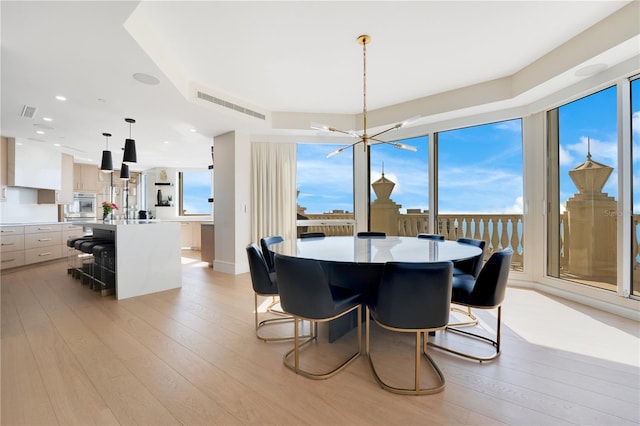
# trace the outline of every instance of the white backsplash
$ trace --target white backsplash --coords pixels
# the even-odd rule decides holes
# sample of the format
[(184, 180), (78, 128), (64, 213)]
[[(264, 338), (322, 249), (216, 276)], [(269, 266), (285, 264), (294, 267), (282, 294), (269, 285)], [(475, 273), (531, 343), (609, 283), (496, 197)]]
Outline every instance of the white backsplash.
[(7, 201), (0, 203), (0, 224), (19, 223), (31, 223), (54, 222), (58, 222), (58, 210), (57, 205), (51, 204), (37, 204), (37, 189), (13, 187), (7, 187)]

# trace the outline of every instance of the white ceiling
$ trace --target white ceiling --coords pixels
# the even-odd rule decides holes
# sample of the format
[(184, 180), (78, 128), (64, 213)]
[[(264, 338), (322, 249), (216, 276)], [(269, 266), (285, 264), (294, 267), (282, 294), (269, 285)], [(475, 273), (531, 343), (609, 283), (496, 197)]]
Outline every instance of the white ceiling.
[[(203, 167), (210, 163), (210, 148), (214, 136), (237, 129), (256, 134), (272, 132), (270, 120), (261, 121), (192, 99), (193, 87), (260, 112), (323, 113), (355, 115), (362, 111), (362, 48), (355, 40), (360, 33), (372, 35), (367, 49), (367, 104), (369, 111), (448, 91), (515, 75), (625, 5), (630, 1), (430, 1), (280, 2), (164, 1), (120, 2), (74, 1), (0, 2), (1, 25), (2, 136), (20, 137), (45, 145), (60, 144), (63, 151), (74, 155), (79, 162), (97, 162), (105, 143), (102, 132), (113, 133), (110, 145), (119, 164), (121, 148), (130, 131), (124, 117), (137, 119), (130, 132), (138, 145), (138, 170), (156, 166), (181, 167)], [(618, 53), (605, 56), (609, 67), (639, 53), (634, 44)], [(145, 73), (159, 78), (159, 85), (145, 85), (131, 78), (134, 73)], [(34, 119), (19, 117), (24, 104), (38, 108)], [(55, 101), (55, 95), (67, 96), (67, 102)], [(581, 64), (566, 64), (565, 70)]]

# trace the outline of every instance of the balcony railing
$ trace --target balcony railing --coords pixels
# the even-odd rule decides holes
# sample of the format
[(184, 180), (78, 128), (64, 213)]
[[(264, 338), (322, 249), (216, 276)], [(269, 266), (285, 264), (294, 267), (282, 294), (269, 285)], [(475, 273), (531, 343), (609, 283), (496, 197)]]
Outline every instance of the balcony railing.
[[(444, 235), (447, 240), (455, 240), (462, 237), (486, 240), (487, 244), (485, 260), (495, 251), (509, 246), (514, 252), (512, 264), (512, 270), (523, 270), (524, 237), (523, 232), (523, 216), (519, 214), (442, 214), (437, 217), (437, 229), (432, 231), (429, 227), (429, 212), (409, 210), (409, 214), (398, 214), (398, 226), (396, 236), (414, 236), (420, 233), (436, 233)], [(342, 235), (354, 235), (356, 229), (354, 215), (349, 213), (326, 213), (322, 214), (305, 214), (310, 220), (298, 220), (298, 232), (324, 232), (327, 236)], [(570, 241), (571, 236), (568, 223), (568, 214), (560, 215), (560, 265), (562, 269), (567, 268), (569, 255), (565, 247)], [(640, 276), (640, 215), (633, 215), (632, 249), (633, 255), (634, 278)]]
[[(514, 253), (512, 264), (512, 269), (523, 270), (523, 240), (522, 215), (512, 214), (450, 214), (438, 216), (436, 233), (444, 235), (446, 240), (455, 240), (460, 237), (479, 239), (484, 239), (487, 243), (485, 259), (493, 252), (508, 247), (512, 249)], [(322, 214), (306, 214), (309, 220), (298, 220), (298, 232), (324, 232), (327, 236), (344, 235), (354, 235), (355, 223), (353, 214), (343, 213), (326, 213)], [(395, 235), (402, 236), (415, 236), (419, 233), (426, 233), (431, 232), (428, 225), (429, 221), (429, 214), (425, 212), (419, 213), (398, 214), (398, 225)]]
[(399, 214), (398, 236), (414, 236), (421, 232), (442, 234), (448, 240), (455, 240), (459, 238), (466, 238), (481, 239), (486, 241), (485, 260), (494, 252), (508, 247), (512, 249), (514, 253), (512, 263), (512, 269), (523, 270), (523, 231), (521, 214), (442, 214), (437, 216), (437, 230), (429, 230), (429, 213), (422, 213)]

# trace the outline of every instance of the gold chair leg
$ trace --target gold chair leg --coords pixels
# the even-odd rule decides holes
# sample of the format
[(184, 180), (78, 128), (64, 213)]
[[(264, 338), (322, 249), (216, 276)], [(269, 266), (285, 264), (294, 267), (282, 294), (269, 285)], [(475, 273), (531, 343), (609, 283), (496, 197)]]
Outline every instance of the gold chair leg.
[[(294, 347), (283, 355), (283, 362), (285, 366), (296, 373), (311, 379), (321, 380), (329, 378), (337, 374), (349, 365), (361, 354), (362, 348), (362, 330), (361, 321), (358, 321), (357, 332), (358, 346), (358, 350), (338, 366), (325, 373), (312, 373), (301, 368), (299, 364), (301, 350), (308, 344), (317, 339), (318, 333), (318, 322), (326, 322), (350, 313), (357, 309), (358, 318), (361, 318), (361, 305), (357, 305), (351, 309), (337, 316), (319, 321), (294, 316), (294, 321), (296, 325), (294, 335)], [(312, 336), (301, 342), (298, 333), (297, 320), (306, 320), (312, 322), (313, 326)], [(294, 361), (292, 365), (289, 358), (293, 354)]]
[(480, 362), (493, 360), (500, 356), (501, 352), (500, 346), (501, 332), (501, 306), (497, 306), (497, 316), (496, 339), (494, 340), (488, 337), (456, 328), (449, 324), (444, 331), (448, 331), (464, 335), (471, 337), (492, 345), (496, 350), (494, 354), (487, 356), (481, 356), (463, 352), (451, 348), (436, 344), (432, 342), (428, 342), (428, 346), (443, 350), (460, 356), (479, 361)]
[[(255, 331), (256, 337), (266, 342), (288, 341), (294, 339), (295, 337), (290, 335), (277, 337), (268, 337), (264, 336), (260, 333), (260, 329), (265, 326), (276, 324), (280, 324), (288, 322), (293, 322), (294, 318), (282, 311), (268, 309), (279, 303), (273, 298), (271, 303), (267, 309), (268, 312), (272, 312), (283, 316), (279, 318), (271, 318), (260, 321), (258, 311), (258, 295), (254, 292)], [(307, 338), (311, 336), (311, 328), (309, 334), (304, 334), (298, 337), (303, 338)]]
[(460, 313), (468, 317), (470, 320), (461, 322), (453, 323), (449, 323), (448, 326), (453, 327), (474, 326), (478, 324), (478, 318), (473, 314), (470, 306), (467, 306), (464, 310), (456, 306), (450, 308), (451, 311)]
[[(384, 389), (395, 394), (410, 395), (421, 395), (432, 394), (440, 392), (445, 388), (445, 380), (444, 375), (430, 355), (426, 351), (427, 345), (426, 343), (428, 330), (419, 330), (415, 331), (416, 336), (415, 345), (414, 388), (400, 388), (392, 386), (386, 383), (381, 379), (376, 370), (370, 352), (370, 321), (369, 310), (367, 307), (365, 325), (366, 329), (365, 344), (365, 349), (368, 361), (373, 375), (377, 383)], [(438, 379), (438, 384), (430, 388), (420, 388), (421, 379), (420, 374), (421, 361), (423, 355)], [(394, 331), (405, 331), (393, 328), (378, 323), (382, 327)], [(423, 342), (420, 341), (423, 336)]]

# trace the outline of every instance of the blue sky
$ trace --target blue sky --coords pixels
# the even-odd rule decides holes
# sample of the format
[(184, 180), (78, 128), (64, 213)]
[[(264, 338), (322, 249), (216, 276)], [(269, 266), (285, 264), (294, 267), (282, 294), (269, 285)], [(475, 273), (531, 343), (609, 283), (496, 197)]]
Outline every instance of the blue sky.
[(183, 171), (184, 191), (183, 208), (186, 214), (211, 214), (211, 204), (207, 201), (211, 196), (211, 171)]
[[(439, 213), (523, 213), (522, 152), (521, 119), (507, 121), (454, 130), (440, 133), (438, 146), (439, 164)], [(588, 137), (590, 141), (592, 160), (615, 168), (603, 190), (617, 200), (617, 138), (616, 89), (613, 87), (560, 107), (560, 148), (561, 204), (576, 193), (577, 189), (568, 175), (568, 171), (586, 160)], [(352, 153), (349, 149), (327, 160), (326, 154), (339, 146), (314, 144), (300, 144), (298, 150), (298, 165), (297, 186), (300, 191), (298, 202), (309, 213), (320, 213), (334, 209), (353, 211)], [(402, 141), (418, 147), (418, 152), (403, 151), (390, 145), (374, 145), (371, 152), (371, 177), (372, 183), (380, 177), (383, 160), (385, 176), (396, 183), (391, 199), (402, 206), (402, 211), (408, 208), (428, 209), (428, 141), (426, 136)], [(634, 130), (634, 170), (640, 169), (640, 79), (632, 83), (632, 103)], [(634, 177), (635, 199), (640, 200), (640, 173), (636, 171)], [(635, 210), (640, 213), (640, 201), (637, 201)], [(359, 143), (354, 149), (362, 149)]]

